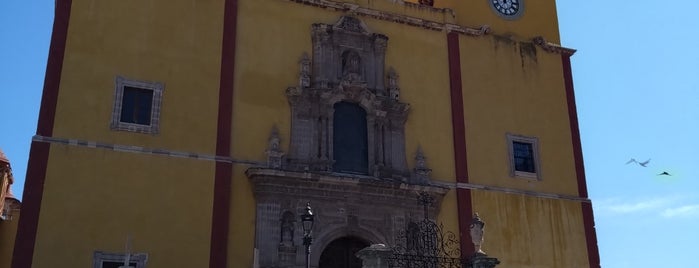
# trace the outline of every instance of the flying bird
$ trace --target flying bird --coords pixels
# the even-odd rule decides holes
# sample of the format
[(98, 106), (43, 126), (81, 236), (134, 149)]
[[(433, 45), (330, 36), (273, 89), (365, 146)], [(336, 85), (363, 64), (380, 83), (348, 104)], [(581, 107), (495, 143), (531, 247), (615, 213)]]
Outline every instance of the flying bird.
[(665, 171), (659, 174), (657, 175), (660, 176), (672, 176), (672, 175)]
[(643, 167), (647, 167), (648, 163), (649, 165), (650, 159), (647, 160), (643, 162), (639, 162), (633, 158), (630, 159), (630, 160), (626, 162), (626, 164), (635, 163), (636, 163)]
[(643, 162), (638, 162), (638, 164), (644, 167), (646, 167), (650, 161), (650, 159), (647, 160)]

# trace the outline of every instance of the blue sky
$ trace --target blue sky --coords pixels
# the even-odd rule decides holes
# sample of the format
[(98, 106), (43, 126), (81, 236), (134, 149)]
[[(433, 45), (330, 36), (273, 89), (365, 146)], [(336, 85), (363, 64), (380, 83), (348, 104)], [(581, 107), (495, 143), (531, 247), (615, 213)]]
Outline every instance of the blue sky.
[[(573, 70), (589, 192), (594, 205), (602, 267), (688, 267), (691, 257), (695, 256), (699, 234), (699, 171), (696, 167), (699, 160), (699, 140), (695, 136), (699, 131), (699, 44), (699, 20), (692, 11), (699, 10), (699, 2), (684, 0), (670, 2), (662, 1), (613, 1), (605, 0), (567, 1), (559, 0), (558, 5), (562, 44), (579, 50), (572, 58)], [(35, 133), (53, 17), (53, 0), (3, 0), (0, 4), (0, 147), (11, 160), (16, 180), (13, 193), (21, 197), (31, 137)], [(647, 167), (626, 163), (631, 157), (641, 161), (651, 159)], [(664, 171), (671, 173), (671, 177), (655, 175)]]

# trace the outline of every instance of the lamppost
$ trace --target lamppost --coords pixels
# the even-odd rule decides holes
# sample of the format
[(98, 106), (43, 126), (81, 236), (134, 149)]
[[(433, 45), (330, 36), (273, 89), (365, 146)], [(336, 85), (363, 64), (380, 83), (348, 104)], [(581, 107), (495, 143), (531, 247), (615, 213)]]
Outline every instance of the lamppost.
[(303, 243), (306, 248), (306, 268), (310, 268), (310, 252), (311, 254), (310, 246), (312, 243), (312, 231), (314, 223), (314, 216), (311, 210), (310, 203), (311, 202), (307, 202), (307, 205), (305, 209), (305, 214), (301, 215), (301, 219), (303, 227), (304, 235)]

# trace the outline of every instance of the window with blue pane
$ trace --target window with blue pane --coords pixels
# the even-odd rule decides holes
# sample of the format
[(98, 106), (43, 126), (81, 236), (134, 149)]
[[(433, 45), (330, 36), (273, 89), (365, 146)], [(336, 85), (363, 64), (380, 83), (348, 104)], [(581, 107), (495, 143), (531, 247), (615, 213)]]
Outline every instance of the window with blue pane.
[(123, 122), (144, 125), (151, 125), (151, 118), (153, 95), (153, 90), (126, 86), (124, 89), (120, 121)]
[(510, 134), (508, 132), (507, 137), (510, 165), (510, 176), (531, 179), (541, 180), (541, 170), (538, 145), (538, 138), (526, 136)]
[(532, 145), (531, 143), (517, 142), (513, 142), (513, 147), (515, 170), (518, 171), (528, 172), (532, 173), (536, 172), (534, 161), (534, 157)]

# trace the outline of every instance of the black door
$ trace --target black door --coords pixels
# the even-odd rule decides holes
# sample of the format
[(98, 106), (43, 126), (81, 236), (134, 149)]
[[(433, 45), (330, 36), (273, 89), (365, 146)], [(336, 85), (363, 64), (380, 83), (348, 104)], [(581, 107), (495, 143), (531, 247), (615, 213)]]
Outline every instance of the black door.
[(362, 264), (361, 260), (354, 255), (360, 250), (370, 245), (357, 238), (351, 237), (344, 237), (333, 241), (328, 245), (322, 253), (319, 262), (319, 268), (362, 268)]

